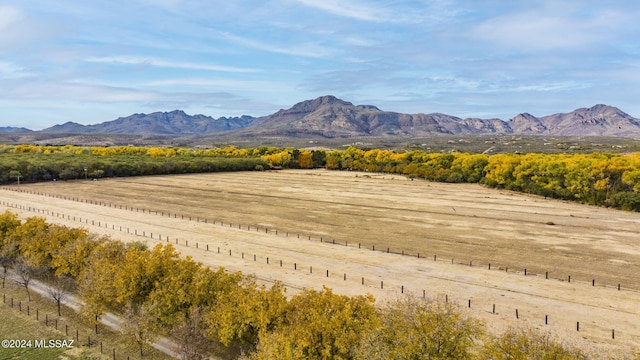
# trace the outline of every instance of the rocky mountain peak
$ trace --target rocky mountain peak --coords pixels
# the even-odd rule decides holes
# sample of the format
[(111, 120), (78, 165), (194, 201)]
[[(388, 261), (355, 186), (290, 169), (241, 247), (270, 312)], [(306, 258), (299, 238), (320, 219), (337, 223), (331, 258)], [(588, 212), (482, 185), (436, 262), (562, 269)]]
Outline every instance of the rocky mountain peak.
[[(508, 121), (493, 119), (461, 118), (439, 113), (421, 114), (407, 114), (384, 111), (372, 105), (355, 105), (331, 95), (304, 101), (270, 115), (256, 118), (250, 116), (213, 118), (203, 115), (189, 115), (180, 110), (147, 114), (136, 114), (95, 125), (83, 125), (71, 122), (45, 129), (41, 132), (68, 133), (100, 133), (189, 135), (222, 132), (239, 136), (311, 136), (334, 137), (367, 136), (428, 136), (436, 134), (458, 135), (507, 134), (576, 136), (640, 136), (640, 120), (633, 117), (612, 106), (600, 104), (587, 108), (580, 108), (568, 113), (559, 113), (538, 118), (526, 112), (517, 115)], [(13, 129), (0, 129), (5, 134)]]
[(322, 96), (312, 100), (303, 101), (296, 104), (288, 110), (283, 110), (289, 113), (308, 113), (316, 111), (322, 107), (339, 106), (353, 106), (353, 104), (339, 99), (334, 96), (329, 95), (325, 96)]

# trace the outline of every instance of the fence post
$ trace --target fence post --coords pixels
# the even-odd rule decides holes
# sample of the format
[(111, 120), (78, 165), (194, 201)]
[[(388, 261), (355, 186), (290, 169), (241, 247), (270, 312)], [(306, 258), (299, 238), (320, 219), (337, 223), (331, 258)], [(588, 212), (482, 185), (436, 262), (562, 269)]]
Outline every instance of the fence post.
[(516, 307), (515, 311), (516, 315), (516, 319), (519, 319), (518, 309)]

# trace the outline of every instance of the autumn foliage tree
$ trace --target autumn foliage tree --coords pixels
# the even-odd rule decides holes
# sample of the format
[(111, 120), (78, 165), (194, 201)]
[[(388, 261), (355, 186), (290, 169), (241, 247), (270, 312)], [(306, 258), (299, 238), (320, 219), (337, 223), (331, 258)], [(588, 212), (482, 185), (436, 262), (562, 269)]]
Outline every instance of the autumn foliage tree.
[(257, 351), (251, 355), (251, 359), (351, 359), (361, 336), (365, 330), (376, 325), (377, 320), (373, 296), (359, 296), (351, 297), (334, 294), (328, 287), (320, 291), (306, 290), (300, 294), (293, 296), (289, 302), (281, 324), (271, 332), (267, 332), (260, 336)]
[(399, 359), (470, 359), (483, 333), (482, 323), (463, 313), (457, 305), (439, 300), (424, 300), (408, 296), (391, 302), (379, 310), (380, 324), (376, 327), (370, 327), (361, 339), (357, 352), (356, 359), (386, 360)]

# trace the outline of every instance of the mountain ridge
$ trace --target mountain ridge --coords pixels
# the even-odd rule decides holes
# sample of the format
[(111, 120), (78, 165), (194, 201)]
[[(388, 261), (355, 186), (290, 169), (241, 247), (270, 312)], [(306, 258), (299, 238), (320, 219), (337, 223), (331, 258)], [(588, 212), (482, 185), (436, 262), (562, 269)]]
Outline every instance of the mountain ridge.
[[(242, 137), (273, 136), (320, 137), (332, 138), (364, 136), (401, 136), (454, 135), (485, 135), (492, 134), (582, 136), (609, 136), (628, 137), (640, 135), (640, 120), (613, 106), (598, 104), (588, 108), (580, 108), (568, 113), (560, 113), (537, 117), (526, 112), (521, 113), (506, 121), (499, 119), (462, 118), (441, 113), (412, 114), (384, 111), (373, 105), (356, 105), (331, 95), (326, 95), (315, 99), (302, 101), (287, 109), (281, 109), (270, 115), (259, 117), (247, 116), (213, 118), (202, 114), (190, 115), (179, 109), (168, 112), (140, 113), (93, 125), (85, 125), (69, 122), (38, 131), (43, 133), (148, 134), (179, 136), (202, 135), (238, 136)], [(23, 128), (0, 128), (4, 133), (31, 131)]]

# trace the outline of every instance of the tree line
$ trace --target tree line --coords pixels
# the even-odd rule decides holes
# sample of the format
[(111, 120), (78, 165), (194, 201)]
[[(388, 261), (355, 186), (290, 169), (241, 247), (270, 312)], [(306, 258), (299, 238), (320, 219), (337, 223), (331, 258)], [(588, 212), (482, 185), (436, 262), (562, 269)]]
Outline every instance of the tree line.
[(581, 154), (544, 154), (540, 153), (512, 154), (429, 153), (419, 150), (405, 152), (377, 149), (364, 150), (353, 147), (333, 151), (267, 147), (240, 149), (230, 146), (222, 148), (197, 149), (123, 146), (103, 147), (16, 145), (2, 145), (0, 149), (0, 183), (33, 182), (38, 181), (167, 174), (201, 173), (223, 171), (247, 171), (300, 168), (307, 169), (322, 167), (334, 170), (353, 170), (394, 173), (432, 181), (459, 183), (479, 183), (490, 187), (499, 188), (601, 206), (608, 206), (625, 210), (640, 211), (640, 154), (611, 154), (603, 153)]
[(456, 183), (480, 183), (490, 187), (499, 188), (601, 206), (609, 206), (626, 210), (640, 211), (640, 154), (611, 154), (603, 153), (581, 154), (543, 154), (539, 153), (513, 154), (426, 153), (422, 151), (415, 151), (399, 153), (389, 150), (364, 150), (351, 147), (343, 151), (333, 151), (326, 154), (326, 168), (338, 170), (355, 170), (403, 174), (413, 178), (418, 178), (434, 181)]
[(125, 146), (111, 147), (49, 146), (26, 145), (6, 146), (0, 146), (0, 183), (14, 183), (59, 180), (93, 179), (105, 177), (121, 177), (169, 174), (204, 173), (226, 171), (252, 171), (266, 169), (270, 167), (260, 156), (281, 150), (267, 147), (248, 150), (231, 147), (215, 149), (192, 149)]
[(255, 278), (220, 268), (212, 269), (188, 257), (182, 258), (170, 244), (159, 244), (151, 249), (141, 242), (127, 243), (89, 234), (86, 229), (50, 224), (40, 217), (30, 217), (22, 221), (13, 213), (7, 211), (0, 215), (0, 263), (4, 288), (9, 268), (17, 273), (17, 283), (28, 291), (31, 277), (48, 278), (52, 288), (63, 290), (50, 292), (51, 298), (59, 304), (68, 288), (80, 295), (83, 302), (82, 312), (89, 321), (97, 322), (107, 312), (114, 312), (126, 318), (122, 330), (132, 344), (139, 347), (142, 357), (145, 344), (149, 344), (161, 336), (168, 336), (178, 344), (180, 356), (185, 359), (205, 359), (213, 354), (224, 358), (265, 359), (463, 359), (587, 359), (587, 354), (543, 332), (526, 328), (512, 328), (497, 336), (485, 332), (483, 323), (471, 317), (454, 304), (446, 301), (406, 297), (377, 307), (372, 295), (348, 296), (336, 294), (326, 287), (320, 290), (306, 290), (288, 297), (282, 283), (276, 283), (269, 287), (257, 284)]

